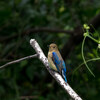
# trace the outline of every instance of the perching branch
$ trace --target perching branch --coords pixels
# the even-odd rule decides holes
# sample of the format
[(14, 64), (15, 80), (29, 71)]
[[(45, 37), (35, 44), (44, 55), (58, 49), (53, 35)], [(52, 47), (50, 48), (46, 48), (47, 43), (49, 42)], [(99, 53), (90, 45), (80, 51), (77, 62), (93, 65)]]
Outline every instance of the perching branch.
[(38, 54), (33, 54), (35, 55), (26, 56), (28, 57), (20, 58), (20, 59), (9, 62), (1, 66), (0, 65), (0, 69), (4, 68), (9, 65), (17, 63), (24, 60), (33, 58), (38, 56)]
[(20, 62), (20, 61), (32, 58), (37, 57), (41, 60), (49, 72), (56, 80), (65, 90), (74, 100), (82, 100), (77, 94), (76, 92), (75, 94), (75, 92), (70, 86), (68, 83), (66, 83), (59, 73), (56, 72), (50, 69), (47, 58), (45, 56), (37, 42), (36, 43), (35, 39), (31, 39), (30, 42), (31, 46), (34, 48), (37, 53), (38, 54), (36, 54), (22, 58), (20, 58), (20, 59), (9, 62), (1, 66), (0, 65), (0, 69), (4, 68), (9, 65)]
[(35, 50), (38, 55), (38, 57), (42, 62), (44, 64), (46, 68), (49, 72), (55, 79), (65, 90), (71, 97), (72, 98), (75, 100), (82, 100), (81, 97), (79, 97), (77, 93), (72, 89), (68, 83), (66, 83), (59, 73), (56, 72), (50, 69), (48, 62), (48, 60), (44, 54), (38, 43), (37, 43), (35, 39), (31, 39), (30, 42), (30, 44)]

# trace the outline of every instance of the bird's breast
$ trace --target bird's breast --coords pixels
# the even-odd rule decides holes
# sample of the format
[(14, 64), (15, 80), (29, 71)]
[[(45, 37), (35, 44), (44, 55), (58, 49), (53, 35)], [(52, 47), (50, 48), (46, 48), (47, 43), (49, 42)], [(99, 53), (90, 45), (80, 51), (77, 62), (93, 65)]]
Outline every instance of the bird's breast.
[(52, 52), (48, 52), (48, 57), (52, 57)]

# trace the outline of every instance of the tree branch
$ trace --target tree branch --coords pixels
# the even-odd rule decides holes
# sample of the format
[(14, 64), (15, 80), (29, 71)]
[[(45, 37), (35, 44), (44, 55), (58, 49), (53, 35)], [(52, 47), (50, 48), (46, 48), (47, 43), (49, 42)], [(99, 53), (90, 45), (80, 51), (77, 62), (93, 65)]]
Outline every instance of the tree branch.
[(40, 59), (45, 66), (49, 72), (56, 80), (65, 90), (74, 100), (83, 100), (76, 94), (78, 93), (74, 93), (76, 92), (71, 88), (69, 84), (65, 82), (63, 78), (62, 78), (60, 74), (52, 70), (51, 69), (48, 64), (48, 61), (41, 49), (37, 42), (36, 43), (35, 39), (31, 39), (30, 42), (31, 46), (34, 48), (37, 53), (38, 54), (36, 54), (22, 58), (20, 58), (20, 59), (9, 62), (1, 66), (0, 65), (0, 69), (4, 68), (9, 65), (20, 62), (20, 61), (32, 58), (37, 57)]
[[(40, 32), (44, 32), (57, 33), (65, 33), (71, 35), (73, 35), (73, 31), (69, 30), (57, 29), (53, 28), (52, 30), (52, 28), (48, 28), (44, 27), (45, 28), (35, 28), (29, 29), (21, 33), (21, 36), (23, 36), (35, 33)], [(0, 42), (7, 41), (11, 40), (17, 37), (18, 37), (19, 34), (13, 34), (15, 35), (4, 37), (0, 37)]]
[(0, 69), (4, 68), (9, 65), (17, 63), (24, 60), (34, 58), (38, 56), (38, 54), (33, 54), (35, 55), (26, 56), (28, 57), (20, 58), (20, 59), (9, 62), (1, 66), (0, 65)]
[(81, 97), (79, 97), (77, 93), (72, 89), (68, 83), (66, 83), (59, 73), (56, 72), (50, 69), (48, 62), (48, 60), (45, 56), (42, 50), (39, 45), (36, 41), (35, 39), (31, 39), (30, 42), (30, 44), (35, 50), (38, 55), (38, 57), (42, 62), (45, 66), (46, 68), (49, 72), (55, 79), (65, 90), (71, 97), (72, 98), (75, 100), (82, 100)]
[(73, 35), (73, 31), (69, 30), (58, 29), (52, 28), (47, 28), (43, 27), (45, 28), (33, 28), (28, 30), (24, 33), (22, 34), (29, 34), (39, 32), (44, 32), (57, 33), (65, 33), (71, 35)]

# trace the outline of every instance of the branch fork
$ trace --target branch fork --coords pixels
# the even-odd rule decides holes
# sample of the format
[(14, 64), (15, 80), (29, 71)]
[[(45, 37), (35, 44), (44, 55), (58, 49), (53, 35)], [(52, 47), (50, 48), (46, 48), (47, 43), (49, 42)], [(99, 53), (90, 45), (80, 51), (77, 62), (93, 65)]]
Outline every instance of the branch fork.
[(9, 62), (1, 66), (0, 65), (0, 69), (4, 68), (9, 65), (17, 63), (24, 60), (33, 58), (37, 57), (41, 60), (39, 61), (43, 61), (42, 62), (46, 68), (49, 72), (54, 78), (62, 87), (62, 88), (66, 89), (65, 90), (71, 97), (72, 98), (75, 100), (82, 100), (81, 97), (79, 97), (77, 93), (72, 89), (68, 83), (66, 83), (60, 74), (52, 70), (49, 66), (48, 59), (47, 59), (39, 45), (35, 39), (31, 39), (30, 41), (30, 45), (35, 49), (36, 53), (37, 54), (32, 55), (22, 58), (20, 58), (20, 59)]
[(46, 68), (49, 72), (55, 79), (65, 90), (71, 97), (72, 98), (75, 100), (82, 100), (81, 97), (79, 97), (77, 93), (72, 89), (68, 83), (66, 83), (59, 73), (56, 72), (50, 69), (48, 62), (48, 59), (47, 59), (39, 45), (35, 39), (31, 39), (30, 42), (30, 44), (35, 50), (38, 55), (38, 57), (42, 62), (45, 66)]

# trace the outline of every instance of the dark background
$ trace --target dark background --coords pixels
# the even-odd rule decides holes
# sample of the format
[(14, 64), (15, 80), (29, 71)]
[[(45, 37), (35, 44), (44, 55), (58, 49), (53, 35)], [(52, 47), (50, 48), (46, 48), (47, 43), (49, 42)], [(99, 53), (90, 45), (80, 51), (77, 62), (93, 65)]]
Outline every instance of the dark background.
[[(96, 76), (95, 78), (92, 76), (84, 65), (73, 73), (74, 70), (83, 62), (81, 54), (81, 46), (83, 38), (83, 24), (91, 24), (94, 26), (89, 28), (92, 33), (92, 36), (97, 39), (100, 31), (100, 0), (0, 0), (0, 66), (10, 61), (24, 57), (30, 55), (35, 54), (35, 52), (31, 46), (30, 47), (29, 41), (31, 38), (35, 38), (41, 47), (47, 57), (48, 47), (46, 46), (51, 43), (55, 43), (57, 44), (66, 63), (67, 69), (67, 76), (68, 82), (73, 89), (85, 100), (100, 100), (100, 61), (91, 62), (87, 64)], [(11, 65), (3, 69), (0, 69), (0, 100), (57, 100), (71, 100), (70, 97), (51, 76), (46, 69), (39, 59), (34, 58), (29, 60), (25, 60), (19, 63)], [(87, 38), (85, 42), (84, 51), (86, 60), (98, 57), (100, 56), (100, 50), (96, 48), (99, 45), (92, 41), (91, 39)]]

